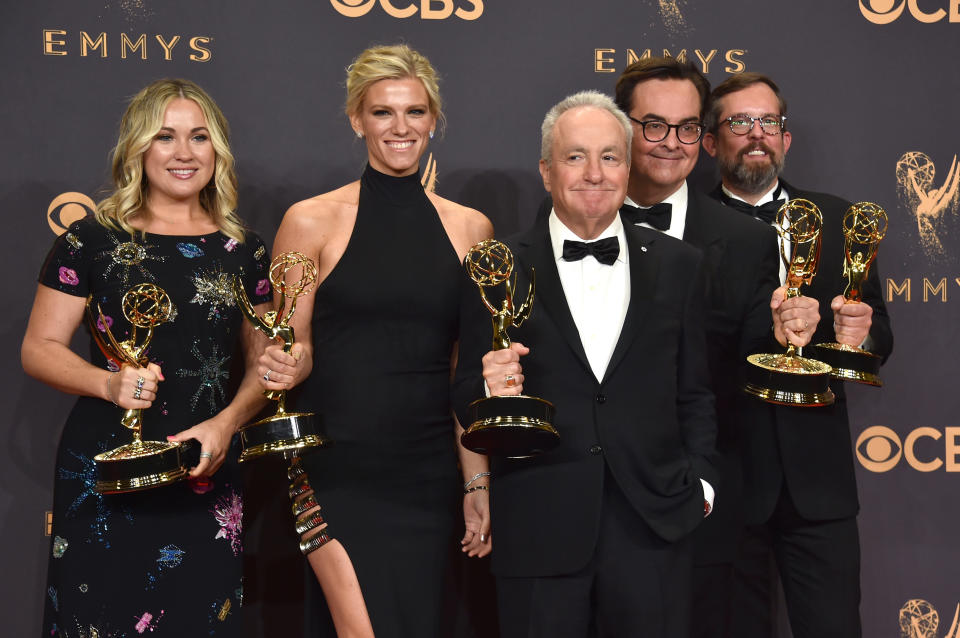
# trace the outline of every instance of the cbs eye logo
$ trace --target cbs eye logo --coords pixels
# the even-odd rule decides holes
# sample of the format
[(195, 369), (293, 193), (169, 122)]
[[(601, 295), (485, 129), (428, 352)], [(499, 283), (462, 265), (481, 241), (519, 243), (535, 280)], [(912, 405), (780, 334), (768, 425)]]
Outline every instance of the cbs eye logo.
[[(960, 472), (960, 427), (946, 427), (943, 431), (930, 427), (920, 427), (910, 431), (902, 441), (896, 432), (886, 426), (874, 426), (862, 431), (855, 444), (855, 453), (862, 466), (871, 472), (882, 473), (893, 469), (903, 457), (912, 469), (922, 472), (931, 472), (944, 467), (946, 472)], [(942, 439), (942, 458), (936, 443)], [(929, 442), (919, 443), (922, 439), (929, 439)]]
[[(441, 20), (449, 18), (453, 15), (464, 20), (475, 20), (481, 16), (484, 9), (483, 0), (456, 0), (456, 4), (465, 4), (470, 6), (469, 11), (462, 6), (455, 7), (455, 0), (406, 0), (407, 5), (398, 7), (393, 3), (404, 0), (330, 0), (331, 5), (341, 15), (352, 18), (362, 17), (371, 11), (375, 5), (379, 3), (384, 11), (392, 17), (400, 19), (408, 18), (416, 14), (419, 9), (421, 20)], [(439, 9), (434, 7), (440, 5)]]
[(882, 426), (874, 426), (866, 430), (858, 437), (855, 448), (858, 459), (865, 468), (874, 472), (885, 472), (891, 469), (898, 463), (902, 456), (902, 445), (898, 435), (892, 429)]
[(928, 24), (938, 22), (949, 15), (949, 21), (955, 23), (960, 22), (960, 3), (956, 0), (940, 0), (949, 2), (949, 14), (947, 10), (940, 8), (930, 13), (922, 11), (918, 5), (918, 0), (866, 0), (866, 6), (863, 0), (859, 0), (859, 7), (862, 14), (867, 20), (875, 24), (882, 25), (891, 23), (899, 18), (906, 8), (917, 21)]
[(75, 192), (66, 192), (54, 198), (48, 207), (47, 220), (52, 231), (58, 236), (63, 234), (72, 223), (95, 213), (96, 206), (92, 199), (83, 193)]

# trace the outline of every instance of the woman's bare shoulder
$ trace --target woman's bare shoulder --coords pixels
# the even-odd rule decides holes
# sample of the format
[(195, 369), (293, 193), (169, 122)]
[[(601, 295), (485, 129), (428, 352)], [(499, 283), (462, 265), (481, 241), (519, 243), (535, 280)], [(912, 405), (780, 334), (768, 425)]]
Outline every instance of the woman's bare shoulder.
[(359, 181), (346, 185), (342, 187), (295, 203), (288, 209), (284, 217), (284, 222), (290, 221), (299, 224), (326, 224), (334, 221), (345, 214), (355, 214), (359, 199)]
[(436, 208), (447, 229), (456, 230), (458, 235), (473, 243), (489, 238), (493, 236), (493, 226), (489, 219), (480, 211), (457, 203), (439, 196), (434, 193), (428, 193), (429, 198)]
[(275, 245), (279, 244), (281, 249), (286, 250), (292, 246), (301, 251), (313, 255), (319, 254), (320, 250), (332, 239), (349, 232), (356, 217), (359, 194), (359, 182), (354, 182), (343, 187), (295, 203), (285, 213), (277, 234)]

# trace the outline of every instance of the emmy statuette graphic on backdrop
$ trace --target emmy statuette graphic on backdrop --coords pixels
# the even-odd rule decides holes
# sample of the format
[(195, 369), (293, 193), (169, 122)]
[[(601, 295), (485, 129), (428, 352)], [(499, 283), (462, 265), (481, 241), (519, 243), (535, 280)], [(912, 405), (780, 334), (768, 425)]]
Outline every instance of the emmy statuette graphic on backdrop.
[(954, 154), (950, 166), (942, 180), (942, 184), (938, 186), (936, 166), (932, 158), (920, 151), (910, 151), (902, 155), (896, 164), (897, 188), (901, 205), (914, 217), (921, 246), (928, 259), (946, 268), (956, 256), (950, 247), (955, 244), (955, 235), (958, 224), (958, 204), (960, 200), (960, 163)]
[[(876, 257), (879, 243), (887, 233), (888, 217), (884, 209), (874, 203), (862, 202), (852, 205), (847, 211), (843, 219), (843, 231), (845, 238), (845, 254), (844, 273), (847, 277), (848, 284), (843, 294), (846, 303), (862, 303), (862, 286)], [(873, 386), (881, 386), (882, 382), (879, 376), (881, 357), (859, 347), (832, 342), (816, 344), (817, 359), (833, 367), (832, 376)]]
[[(900, 638), (938, 638), (941, 619), (937, 610), (932, 604), (923, 599), (910, 599), (901, 606), (899, 617)], [(952, 623), (942, 638), (960, 638), (960, 604), (956, 604)]]
[[(463, 446), (477, 453), (515, 458), (531, 456), (554, 448), (559, 442), (559, 434), (553, 426), (554, 406), (548, 401), (533, 396), (519, 395), (515, 396), (493, 396), (476, 400), (468, 406), (469, 426), (461, 437)], [(493, 331), (493, 350), (508, 349), (511, 343), (507, 330), (510, 326), (519, 327), (530, 316), (535, 290), (535, 272), (531, 271), (531, 279), (526, 300), (517, 308), (513, 298), (516, 279), (513, 254), (507, 246), (496, 240), (485, 240), (472, 247), (464, 259), (464, 265), (471, 279), (477, 284), (484, 304), (492, 315)], [(506, 291), (499, 308), (489, 300), (485, 289), (503, 284)]]
[[(239, 278), (235, 276), (233, 283), (235, 295), (242, 313), (253, 326), (269, 338), (283, 343), (283, 351), (289, 353), (295, 341), (294, 330), (288, 323), (295, 311), (297, 298), (310, 292), (316, 282), (317, 272), (312, 260), (297, 252), (287, 252), (275, 257), (271, 263), (269, 277), (271, 282), (280, 295), (280, 303), (277, 310), (268, 312), (262, 317), (257, 314), (250, 301)], [(314, 413), (286, 411), (286, 390), (264, 390), (264, 396), (279, 403), (275, 414), (243, 427), (240, 432), (243, 449), (239, 458), (241, 462), (271, 454), (280, 454), (287, 458), (296, 457), (300, 450), (328, 445), (331, 441), (320, 431)], [(298, 269), (299, 277), (292, 285), (287, 283), (287, 276), (295, 274)], [(286, 299), (291, 299), (289, 309), (284, 313)]]
[[(785, 354), (754, 354), (747, 357), (748, 363), (744, 388), (746, 393), (768, 402), (777, 404), (812, 407), (832, 404), (835, 396), (829, 386), (831, 367), (819, 361), (803, 357), (799, 348), (790, 343)], [(809, 285), (816, 273), (820, 257), (822, 216), (817, 206), (808, 200), (798, 198), (787, 201), (777, 212), (775, 227), (779, 235), (781, 257), (786, 267), (786, 299), (801, 296), (800, 287), (805, 284)], [(785, 249), (785, 242), (789, 242), (791, 255), (788, 259)]]
[[(143, 413), (141, 409), (127, 409), (121, 420), (122, 425), (133, 432), (133, 442), (94, 456), (96, 475), (95, 490), (101, 494), (132, 492), (168, 484), (186, 477), (189, 472), (181, 457), (183, 446), (177, 442), (143, 441), (142, 436)], [(87, 298), (86, 315), (92, 335), (102, 353), (119, 367), (126, 363), (138, 367), (145, 367), (150, 362), (145, 354), (152, 340), (154, 328), (170, 319), (174, 307), (168, 295), (162, 288), (150, 283), (142, 283), (128, 290), (121, 299), (123, 315), (132, 326), (129, 338), (119, 342), (115, 337), (98, 303), (96, 319), (94, 315), (92, 296)], [(141, 342), (137, 343), (138, 329), (145, 330)]]

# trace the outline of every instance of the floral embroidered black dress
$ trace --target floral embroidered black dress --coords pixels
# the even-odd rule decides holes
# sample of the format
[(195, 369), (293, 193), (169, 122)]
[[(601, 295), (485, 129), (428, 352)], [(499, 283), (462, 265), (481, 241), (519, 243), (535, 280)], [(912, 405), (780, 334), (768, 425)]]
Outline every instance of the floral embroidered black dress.
[[(236, 438), (224, 466), (208, 481), (186, 481), (130, 494), (99, 496), (95, 491), (94, 455), (130, 442), (132, 433), (120, 424), (122, 410), (98, 398), (80, 397), (69, 416), (58, 449), (55, 474), (52, 539), (42, 636), (78, 638), (129, 636), (234, 636), (239, 634), (239, 608), (242, 602), (242, 492), (237, 466)], [(242, 318), (229, 285), (234, 274), (240, 274), (252, 304), (270, 301), (269, 256), (260, 238), (250, 233), (242, 244), (218, 232), (200, 236), (135, 235), (103, 228), (92, 217), (74, 223), (56, 242), (40, 272), (40, 284), (82, 298), (92, 293), (117, 341), (128, 338), (130, 326), (120, 307), (124, 293), (138, 283), (151, 282), (168, 292), (175, 307), (174, 320), (157, 326), (147, 353), (151, 361), (160, 365), (164, 376), (152, 408), (143, 412), (143, 440), (161, 440), (211, 417), (229, 403), (230, 371), (242, 370), (242, 365), (230, 367), (233, 355), (240, 356), (239, 339)], [(94, 365), (110, 368), (109, 364), (90, 339), (90, 357)]]

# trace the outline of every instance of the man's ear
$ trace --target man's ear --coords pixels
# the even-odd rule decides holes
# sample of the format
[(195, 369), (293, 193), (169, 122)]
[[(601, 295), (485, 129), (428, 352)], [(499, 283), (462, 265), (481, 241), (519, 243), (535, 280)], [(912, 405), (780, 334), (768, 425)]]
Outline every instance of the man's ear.
[(545, 160), (541, 159), (539, 162), (539, 169), (542, 179), (544, 187), (547, 192), (551, 192), (551, 186), (549, 169), (549, 165)]
[(711, 133), (707, 132), (703, 134), (702, 143), (702, 147), (711, 157), (715, 158), (717, 151), (717, 142), (716, 137)]

